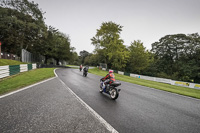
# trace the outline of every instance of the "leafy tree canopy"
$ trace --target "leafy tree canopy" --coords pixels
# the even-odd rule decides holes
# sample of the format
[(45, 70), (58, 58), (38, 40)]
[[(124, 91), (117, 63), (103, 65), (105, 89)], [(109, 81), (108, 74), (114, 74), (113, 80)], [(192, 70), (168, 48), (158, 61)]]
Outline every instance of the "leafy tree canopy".
[(156, 42), (152, 44), (152, 50), (151, 50), (155, 55), (157, 62), (156, 66), (157, 66), (158, 73), (164, 73), (169, 76), (170, 76), (174, 79), (186, 81), (190, 81), (194, 80), (198, 82), (199, 82), (200, 78), (199, 69), (200, 71), (199, 57), (198, 59), (200, 47), (200, 37), (198, 33), (193, 33), (195, 34), (191, 34), (187, 35), (183, 34), (168, 35), (160, 39), (159, 42)]
[(148, 51), (146, 51), (144, 45), (143, 47), (143, 43), (139, 40), (137, 41), (135, 41), (130, 44), (132, 45), (128, 47), (128, 48), (130, 52), (129, 67), (130, 71), (135, 73), (139, 73), (140, 74), (142, 70), (146, 69), (148, 67), (150, 60), (149, 61), (149, 56), (150, 56)]
[(108, 67), (119, 70), (121, 70), (125, 68), (127, 60), (128, 60), (128, 51), (124, 45), (123, 46), (124, 41), (121, 39), (120, 38), (120, 33), (122, 30), (122, 26), (113, 22), (109, 21), (111, 22), (103, 22), (99, 30), (98, 28), (96, 34), (91, 40), (93, 45), (95, 45), (95, 49), (98, 54), (102, 56), (103, 56), (104, 60), (103, 61), (108, 64)]

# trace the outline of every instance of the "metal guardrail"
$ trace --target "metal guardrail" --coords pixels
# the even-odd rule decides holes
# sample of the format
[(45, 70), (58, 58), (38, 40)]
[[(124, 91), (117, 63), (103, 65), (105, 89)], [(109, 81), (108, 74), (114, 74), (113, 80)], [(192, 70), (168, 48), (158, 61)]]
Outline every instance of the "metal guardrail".
[(7, 66), (1, 66), (0, 69), (0, 78), (2, 78), (6, 77), (10, 75), (9, 68), (8, 64)]
[(14, 65), (0, 66), (0, 78), (2, 78), (17, 74), (18, 73), (28, 71), (34, 69), (36, 69), (36, 64), (21, 64), (19, 65)]

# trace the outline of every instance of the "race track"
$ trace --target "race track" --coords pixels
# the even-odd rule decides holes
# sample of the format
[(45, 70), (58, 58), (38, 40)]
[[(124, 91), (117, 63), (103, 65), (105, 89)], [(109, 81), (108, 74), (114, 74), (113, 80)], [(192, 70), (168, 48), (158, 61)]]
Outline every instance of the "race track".
[(200, 100), (167, 92), (137, 85), (119, 81), (123, 84), (118, 88), (122, 89), (119, 98), (115, 101), (111, 100), (108, 95), (99, 93), (99, 81), (101, 76), (94, 75), (89, 73), (87, 77), (83, 77), (81, 72), (77, 69), (57, 69), (56, 72), (61, 80), (74, 92), (86, 103), (92, 108), (100, 115), (118, 131), (121, 133), (198, 133), (200, 130)]
[[(118, 87), (121, 89), (120, 94), (117, 100), (111, 100), (108, 95), (99, 93), (99, 81), (102, 77), (95, 75), (89, 73), (87, 77), (83, 77), (81, 72), (77, 69), (64, 68), (66, 69), (58, 69), (55, 71), (58, 76), (29, 87), (8, 95), (0, 96), (0, 132), (5, 133), (36, 132), (41, 133), (45, 132), (80, 133), (108, 133), (114, 129), (121, 133), (199, 133), (200, 129), (200, 100), (167, 92), (120, 81), (122, 85)], [(106, 121), (99, 120), (100, 117)], [(89, 107), (93, 109), (93, 113), (89, 108)], [(97, 115), (94, 115), (94, 110)]]

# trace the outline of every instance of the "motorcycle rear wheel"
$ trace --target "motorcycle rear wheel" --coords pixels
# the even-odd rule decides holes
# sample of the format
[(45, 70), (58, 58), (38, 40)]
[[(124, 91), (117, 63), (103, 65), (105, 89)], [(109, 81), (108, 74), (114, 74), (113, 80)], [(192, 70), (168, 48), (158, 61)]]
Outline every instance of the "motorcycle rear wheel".
[(118, 98), (119, 94), (117, 89), (115, 88), (113, 88), (110, 92), (110, 96), (112, 100), (114, 100)]

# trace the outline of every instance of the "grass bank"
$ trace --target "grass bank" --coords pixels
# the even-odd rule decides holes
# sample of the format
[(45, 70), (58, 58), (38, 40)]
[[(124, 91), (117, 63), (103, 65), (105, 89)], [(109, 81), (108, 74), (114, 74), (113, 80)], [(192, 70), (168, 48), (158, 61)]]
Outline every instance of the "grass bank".
[(80, 66), (74, 65), (67, 65), (65, 66), (72, 67), (78, 67)]
[(11, 65), (15, 65), (26, 64), (28, 63), (24, 63), (19, 61), (6, 59), (0, 59), (0, 66)]
[(65, 65), (74, 69), (79, 69), (80, 66), (74, 65)]
[[(200, 99), (200, 90), (184, 87), (171, 85), (163, 83), (141, 79), (127, 76), (118, 74), (115, 73), (115, 78), (118, 80), (127, 82), (140, 85), (148, 87), (157, 89), (166, 91), (178, 94), (187, 96)], [(103, 71), (96, 68), (92, 69), (89, 69), (89, 71), (90, 73), (98, 75), (103, 77), (104, 76), (108, 73), (107, 71)]]
[(7, 93), (12, 91), (35, 83), (46, 79), (52, 77), (54, 77), (54, 68), (42, 68), (40, 69), (36, 69), (29, 71), (21, 73), (18, 74), (13, 76), (2, 79), (0, 79), (0, 95), (3, 94)]

